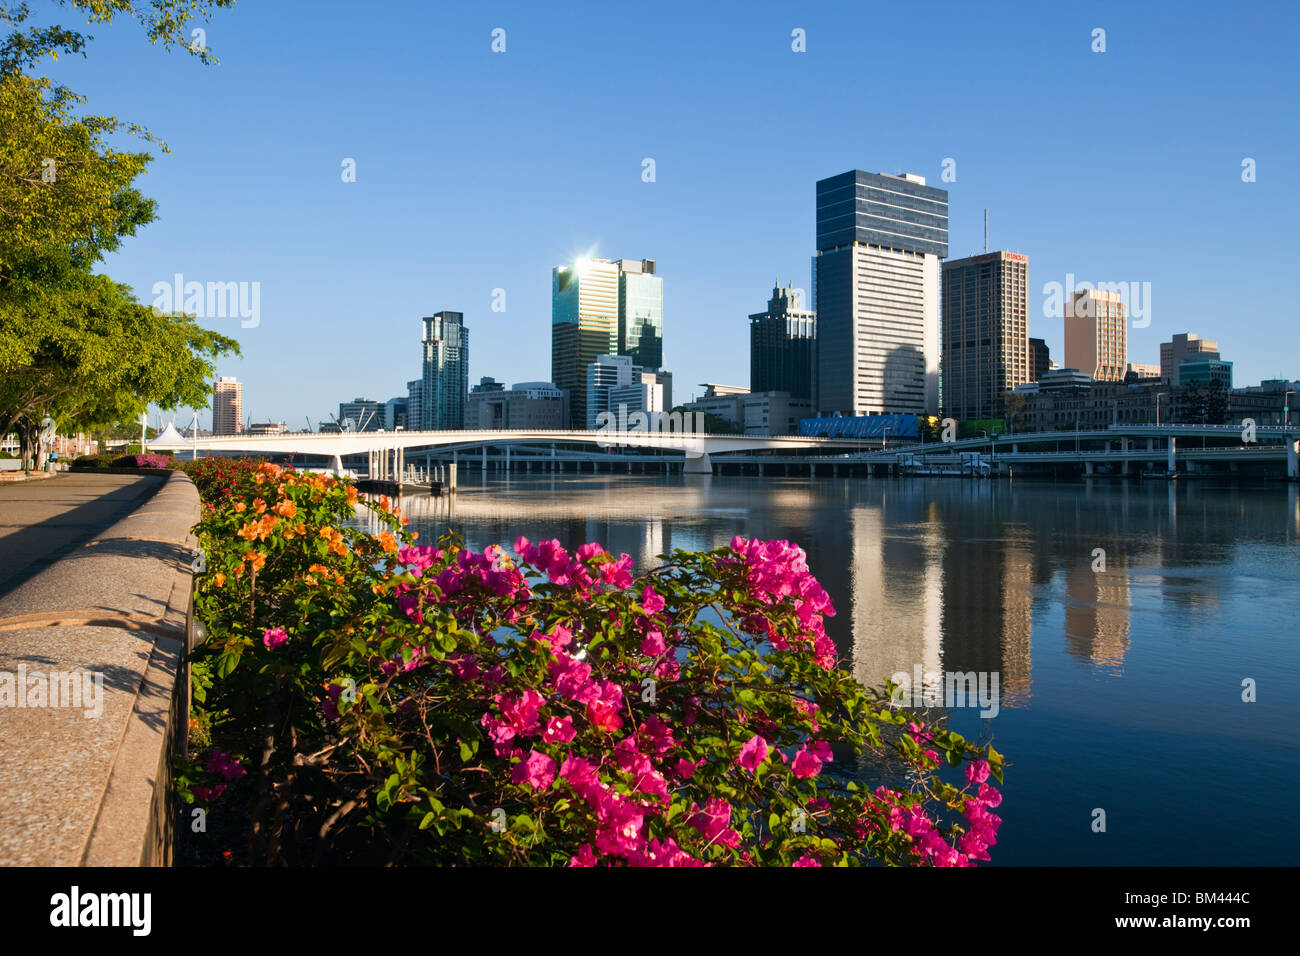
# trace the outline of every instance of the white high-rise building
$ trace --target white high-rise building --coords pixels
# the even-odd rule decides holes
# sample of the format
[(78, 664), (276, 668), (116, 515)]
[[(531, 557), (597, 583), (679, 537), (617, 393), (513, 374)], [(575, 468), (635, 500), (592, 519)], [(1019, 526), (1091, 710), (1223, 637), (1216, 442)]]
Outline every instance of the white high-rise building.
[(934, 414), (939, 410), (940, 338), (940, 260), (947, 256), (948, 218), (947, 190), (926, 186), (924, 178), (911, 174), (900, 176), (851, 171), (816, 183), (817, 256), (813, 271), (818, 322), (815, 407), (820, 415), (862, 415), (886, 413)]

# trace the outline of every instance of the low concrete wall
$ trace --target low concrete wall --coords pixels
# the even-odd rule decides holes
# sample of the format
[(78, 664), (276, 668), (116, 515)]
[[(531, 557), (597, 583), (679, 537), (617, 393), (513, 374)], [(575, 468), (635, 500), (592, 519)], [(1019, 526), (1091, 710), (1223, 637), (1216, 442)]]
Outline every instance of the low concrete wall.
[(100, 674), (103, 682), (99, 714), (67, 707), (0, 707), (0, 865), (154, 866), (171, 864), (174, 843), (171, 753), (184, 746), (188, 724), (188, 674), (185, 667), (192, 587), (190, 565), (196, 542), (189, 530), (201, 514), (198, 492), (184, 473), (176, 470), (160, 481), (157, 491), (124, 517), (0, 599), (0, 671), (40, 670), (49, 674)]

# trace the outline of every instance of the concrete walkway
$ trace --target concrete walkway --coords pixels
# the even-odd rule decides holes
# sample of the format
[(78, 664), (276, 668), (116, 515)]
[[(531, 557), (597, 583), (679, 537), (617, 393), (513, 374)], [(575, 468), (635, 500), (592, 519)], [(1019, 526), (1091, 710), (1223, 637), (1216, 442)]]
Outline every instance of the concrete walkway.
[(0, 865), (150, 865), (170, 862), (170, 751), (175, 738), (183, 739), (188, 693), (181, 661), (187, 633), (193, 541), (188, 529), (199, 517), (198, 491), (181, 472), (170, 477), (76, 474), (0, 487)]
[(128, 513), (160, 487), (164, 479), (152, 476), (113, 474), (64, 473), (41, 481), (16, 482), (0, 485), (0, 596), (9, 591), (94, 534)]

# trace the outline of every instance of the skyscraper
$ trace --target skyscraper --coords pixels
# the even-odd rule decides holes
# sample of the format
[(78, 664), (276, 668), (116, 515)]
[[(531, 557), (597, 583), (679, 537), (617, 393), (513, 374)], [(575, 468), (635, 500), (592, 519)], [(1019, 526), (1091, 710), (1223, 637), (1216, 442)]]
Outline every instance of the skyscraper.
[(750, 392), (784, 391), (793, 398), (811, 401), (813, 397), (813, 371), (817, 333), (815, 313), (803, 310), (792, 287), (782, 288), (777, 284), (768, 303), (767, 312), (750, 314)]
[(424, 430), (423, 419), (423, 378), (407, 381), (407, 429), (413, 431)]
[(1126, 312), (1124, 304), (1116, 292), (1086, 288), (1075, 291), (1065, 308), (1065, 350), (1064, 365), (1091, 375), (1094, 381), (1123, 381), (1127, 368), (1126, 337)]
[(618, 354), (630, 356), (634, 364), (649, 369), (659, 369), (662, 365), (663, 279), (655, 274), (656, 263), (654, 259), (632, 260), (617, 260), (619, 276)]
[(215, 436), (231, 436), (239, 434), (242, 430), (242, 384), (233, 377), (223, 376), (214, 383), (213, 404), (212, 408), (213, 422), (212, 431)]
[(1181, 382), (1180, 366), (1183, 361), (1190, 359), (1199, 359), (1216, 360), (1220, 359), (1217, 341), (1202, 339), (1194, 333), (1180, 333), (1172, 336), (1171, 341), (1160, 345), (1161, 368), (1161, 377), (1172, 386), (1179, 386)]
[(1050, 355), (1050, 350), (1043, 338), (1028, 338), (1029, 352), (1029, 382), (1038, 382), (1042, 375), (1051, 369), (1052, 365)]
[(460, 312), (442, 311), (423, 319), (423, 368), (419, 422), (422, 430), (457, 430), (464, 428), (464, 410), (468, 390), (469, 334)]
[(1028, 330), (1027, 256), (1001, 251), (942, 263), (942, 414), (961, 419), (990, 419), (1002, 416), (1004, 394), (1016, 386), (1031, 380)]
[(620, 267), (607, 259), (579, 259), (572, 267), (560, 266), (552, 270), (552, 380), (557, 387), (566, 390), (570, 397), (570, 426), (576, 429), (586, 429), (586, 368), (600, 356), (617, 354), (619, 345)]
[(940, 259), (947, 256), (948, 217), (947, 190), (926, 186), (924, 178), (911, 174), (900, 176), (851, 171), (816, 183), (816, 231), (815, 298), (818, 323), (815, 406), (820, 414), (930, 413), (938, 409), (940, 357)]

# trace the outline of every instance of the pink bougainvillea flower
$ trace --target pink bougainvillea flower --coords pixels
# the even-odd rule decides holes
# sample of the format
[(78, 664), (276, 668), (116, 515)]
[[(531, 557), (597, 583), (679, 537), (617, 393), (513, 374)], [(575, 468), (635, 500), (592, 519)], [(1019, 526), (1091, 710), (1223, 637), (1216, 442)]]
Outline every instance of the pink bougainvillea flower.
[(286, 631), (282, 627), (277, 627), (264, 630), (263, 637), (263, 644), (270, 650), (274, 650), (288, 641), (289, 637)]
[(651, 585), (647, 584), (643, 590), (641, 598), (641, 605), (646, 614), (653, 615), (658, 613), (664, 609), (665, 605), (664, 598), (655, 591)]
[(806, 854), (790, 865), (793, 867), (821, 867), (822, 865), (816, 858), (808, 854)]
[(656, 657), (666, 652), (667, 648), (661, 632), (656, 630), (651, 630), (646, 635), (641, 644), (640, 649), (642, 655), (649, 657)]
[(795, 756), (791, 765), (791, 770), (795, 777), (803, 779), (813, 777), (821, 772), (823, 761), (804, 746)]
[(541, 738), (547, 743), (568, 743), (575, 739), (576, 733), (573, 727), (573, 716), (566, 716), (562, 718), (554, 717), (549, 718), (547, 725)]
[(966, 766), (965, 773), (968, 782), (973, 784), (986, 782), (990, 775), (990, 768), (988, 762), (984, 760), (976, 760)]
[(556, 761), (544, 753), (533, 749), (526, 758), (513, 766), (511, 772), (511, 779), (513, 783), (521, 785), (527, 783), (533, 790), (540, 791), (550, 788), (556, 774)]
[(583, 845), (579, 850), (577, 854), (570, 858), (569, 866), (574, 867), (594, 867), (598, 865), (593, 847), (588, 843)]
[(754, 773), (768, 756), (768, 745), (762, 736), (755, 735), (742, 747), (736, 761), (741, 767)]

